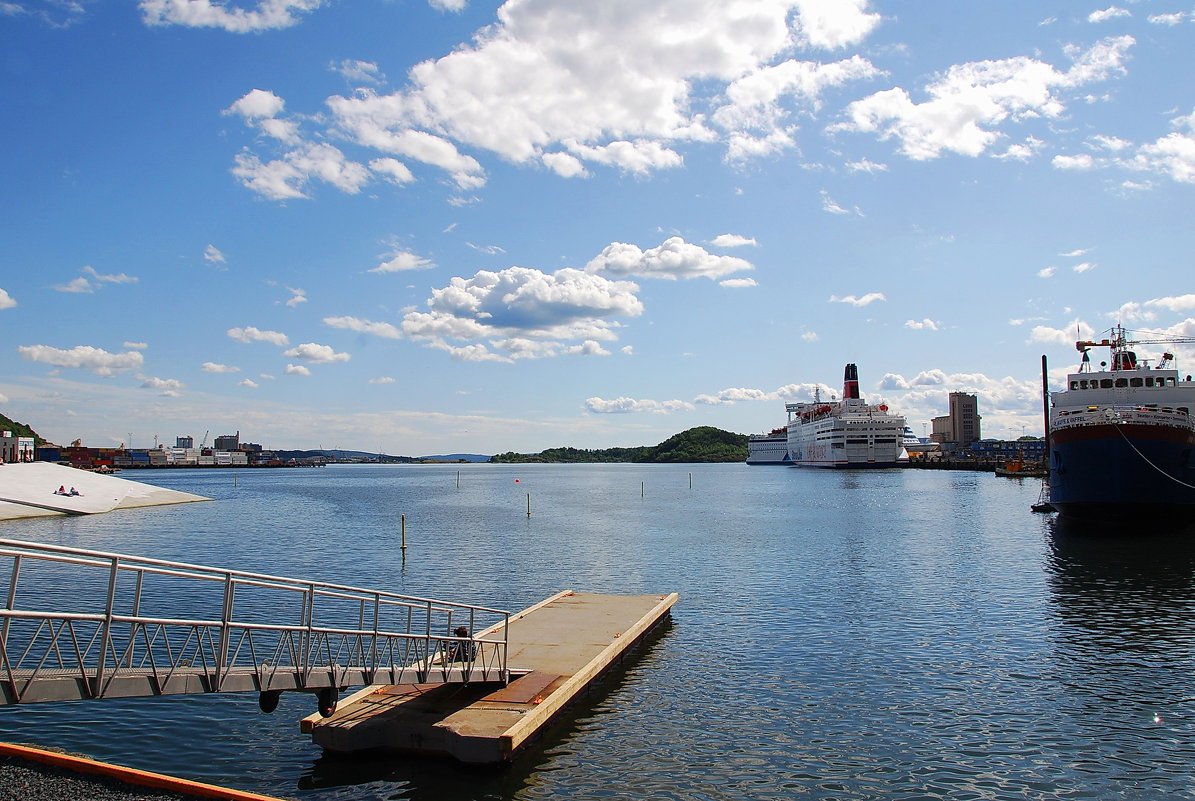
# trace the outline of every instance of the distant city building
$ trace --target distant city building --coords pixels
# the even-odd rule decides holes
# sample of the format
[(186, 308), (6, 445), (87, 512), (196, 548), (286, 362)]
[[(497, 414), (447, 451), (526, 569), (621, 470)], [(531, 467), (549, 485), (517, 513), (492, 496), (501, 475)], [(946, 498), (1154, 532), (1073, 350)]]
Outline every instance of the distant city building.
[(194, 448), (194, 443), (193, 436), (187, 435), (189, 436), (184, 436), (176, 437), (176, 443), (175, 448), (186, 449)]
[(949, 397), (949, 411), (947, 415), (933, 418), (932, 422), (933, 432), (930, 439), (941, 444), (954, 443), (965, 445), (978, 441), (981, 437), (980, 421), (981, 417), (978, 412), (978, 400), (976, 395), (962, 392), (950, 392)]
[(0, 458), (5, 462), (32, 462), (35, 458), (35, 443), (33, 438), (14, 435), (10, 430), (0, 431)]
[(234, 435), (224, 435), (216, 437), (214, 443), (214, 450), (219, 451), (234, 451), (239, 449), (239, 431)]

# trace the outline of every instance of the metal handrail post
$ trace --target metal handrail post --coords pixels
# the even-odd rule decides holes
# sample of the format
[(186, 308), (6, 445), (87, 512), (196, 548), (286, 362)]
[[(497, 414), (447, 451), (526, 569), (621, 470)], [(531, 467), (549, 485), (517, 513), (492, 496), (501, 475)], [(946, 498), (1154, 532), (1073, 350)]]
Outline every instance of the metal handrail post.
[(219, 692), (223, 677), (231, 666), (227, 666), (230, 635), (230, 623), (233, 617), (233, 607), (235, 595), (235, 581), (230, 573), (225, 573), (226, 578), (217, 657), (215, 668), (215, 676), (214, 689)]
[[(0, 633), (0, 659), (3, 663), (5, 674), (11, 678), (12, 669), (8, 653), (8, 635), (10, 627), (10, 618), (6, 616), (3, 623), (3, 627)], [(21, 555), (18, 554), (14, 556), (9, 590), (5, 608), (8, 612), (14, 609), (18, 582), (20, 573)]]
[(111, 637), (111, 625), (114, 612), (114, 601), (120, 561), (119, 557), (113, 557), (111, 561), (110, 573), (107, 594), (105, 616), (101, 625), (103, 633), (100, 638), (100, 651), (93, 686), (91, 690), (92, 696), (97, 698), (102, 697), (102, 683), (104, 676), (106, 659)]

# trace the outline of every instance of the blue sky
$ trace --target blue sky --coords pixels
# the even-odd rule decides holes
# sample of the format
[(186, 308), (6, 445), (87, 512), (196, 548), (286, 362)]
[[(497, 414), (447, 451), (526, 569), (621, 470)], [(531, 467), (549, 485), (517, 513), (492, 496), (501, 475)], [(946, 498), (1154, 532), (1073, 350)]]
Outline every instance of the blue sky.
[[(843, 364), (857, 362), (865, 397), (887, 401), (920, 433), (954, 390), (978, 392), (986, 437), (1040, 433), (1040, 355), (1048, 355), (1055, 380), (1078, 362), (1072, 342), (1122, 323), (1145, 338), (1195, 337), (1191, 266), (1195, 157), (1195, 14), (1187, 2), (868, 2), (864, 0), (510, 0), (240, 0), (0, 0), (0, 63), (5, 123), (0, 129), (0, 411), (58, 442), (147, 447), (185, 435), (234, 433), (270, 448), (339, 447), (409, 455), (653, 444), (698, 424), (750, 434), (783, 424), (785, 402), (840, 388)], [(1195, 348), (1177, 345), (1180, 370), (1195, 370)]]

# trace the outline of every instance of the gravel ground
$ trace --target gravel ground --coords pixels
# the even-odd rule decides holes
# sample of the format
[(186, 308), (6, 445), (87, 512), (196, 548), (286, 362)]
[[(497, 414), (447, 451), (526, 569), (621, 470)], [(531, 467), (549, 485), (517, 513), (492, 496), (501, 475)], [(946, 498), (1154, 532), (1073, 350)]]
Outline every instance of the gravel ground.
[(174, 792), (132, 785), (105, 777), (70, 772), (51, 766), (10, 756), (0, 756), (0, 801), (194, 801), (194, 796), (185, 796)]

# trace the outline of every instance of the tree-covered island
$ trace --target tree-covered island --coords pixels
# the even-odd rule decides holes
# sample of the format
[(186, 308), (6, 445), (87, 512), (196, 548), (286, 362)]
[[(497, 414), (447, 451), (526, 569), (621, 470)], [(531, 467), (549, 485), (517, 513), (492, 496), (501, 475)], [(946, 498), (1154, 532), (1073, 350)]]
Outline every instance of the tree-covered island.
[(747, 436), (708, 426), (701, 426), (684, 431), (654, 446), (600, 449), (593, 450), (568, 447), (551, 448), (536, 454), (523, 454), (512, 452), (497, 454), (491, 457), (492, 463), (587, 463), (610, 462), (651, 463), (684, 463), (743, 462), (747, 456)]

